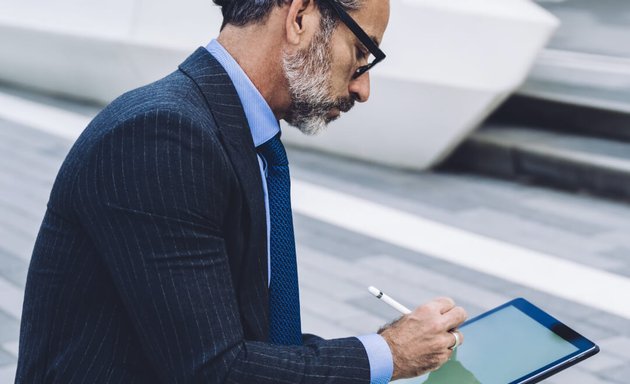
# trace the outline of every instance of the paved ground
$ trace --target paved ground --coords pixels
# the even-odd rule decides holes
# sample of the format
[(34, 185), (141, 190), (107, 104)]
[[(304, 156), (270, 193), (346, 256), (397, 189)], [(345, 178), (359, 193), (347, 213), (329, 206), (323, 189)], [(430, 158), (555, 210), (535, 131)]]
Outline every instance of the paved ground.
[[(376, 285), (409, 306), (439, 295), (451, 295), (474, 315), (519, 295), (527, 297), (591, 338), (603, 348), (599, 355), (548, 380), (549, 383), (564, 384), (627, 383), (630, 376), (630, 319), (616, 316), (598, 309), (562, 299), (549, 292), (525, 287), (514, 282), (449, 263), (434, 255), (421, 253), (297, 213), (295, 218), (298, 244), (304, 330), (329, 337), (368, 333), (397, 316), (395, 312), (368, 295), (366, 286)], [(532, 186), (527, 186), (470, 175), (406, 172), (300, 150), (290, 150), (293, 178), (352, 195), (426, 219), (507, 242), (596, 269), (610, 271), (619, 276), (630, 277), (630, 206), (619, 203)], [(71, 144), (69, 140), (0, 119), (0, 383), (12, 382), (16, 361), (22, 294), (31, 250), (45, 207), (49, 191), (57, 170)], [(93, 114), (93, 109), (57, 101), (45, 101), (81, 114)], [(628, 292), (618, 292), (619, 305), (628, 305)]]

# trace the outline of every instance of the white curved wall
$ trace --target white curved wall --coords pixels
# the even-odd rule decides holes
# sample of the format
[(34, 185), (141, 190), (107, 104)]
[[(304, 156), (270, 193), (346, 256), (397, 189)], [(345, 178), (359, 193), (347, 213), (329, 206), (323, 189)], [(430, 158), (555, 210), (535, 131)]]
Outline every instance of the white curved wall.
[[(442, 158), (506, 97), (522, 83), (537, 54), (547, 41), (557, 24), (557, 20), (528, 0), (391, 0), (392, 15), (382, 48), (389, 57), (372, 72), (372, 95), (370, 100), (331, 125), (324, 135), (306, 138), (293, 129), (285, 129), (285, 137), (288, 142), (391, 165), (419, 169), (430, 167)], [(53, 2), (38, 0), (0, 1), (0, 79), (48, 91), (106, 102), (127, 90), (157, 79), (174, 70), (179, 63), (198, 46), (204, 45), (218, 33), (222, 16), (209, 0), (183, 0), (178, 2), (162, 0), (111, 0), (107, 2), (91, 0), (60, 0)]]
[(90, 99), (105, 103), (127, 90), (155, 80), (175, 70), (177, 65), (197, 47), (205, 44), (218, 33), (221, 20), (220, 12), (207, 0), (164, 1), (136, 0), (111, 0), (106, 2), (91, 0), (59, 0), (54, 2), (38, 0), (0, 0), (0, 74), (0, 78), (7, 81), (52, 92)]

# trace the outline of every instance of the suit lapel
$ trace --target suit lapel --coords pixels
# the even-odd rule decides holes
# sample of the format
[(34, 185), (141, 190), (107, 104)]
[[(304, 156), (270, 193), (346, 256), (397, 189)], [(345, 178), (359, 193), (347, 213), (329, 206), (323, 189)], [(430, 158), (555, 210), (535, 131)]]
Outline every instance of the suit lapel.
[(249, 231), (250, 241), (246, 249), (246, 260), (244, 261), (247, 271), (240, 280), (239, 298), (242, 316), (249, 328), (258, 340), (266, 340), (268, 333), (268, 281), (266, 225), (266, 216), (259, 165), (250, 129), (245, 116), (241, 102), (230, 78), (217, 60), (205, 48), (198, 48), (179, 68), (194, 80), (203, 92), (217, 124), (220, 136), (241, 185), (249, 218)]

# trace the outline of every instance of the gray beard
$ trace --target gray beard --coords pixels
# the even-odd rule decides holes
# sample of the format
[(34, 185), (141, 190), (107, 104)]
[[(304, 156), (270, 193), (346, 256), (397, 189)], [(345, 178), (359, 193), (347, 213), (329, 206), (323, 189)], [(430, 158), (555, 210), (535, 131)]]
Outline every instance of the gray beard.
[(327, 124), (336, 119), (326, 116), (335, 108), (346, 113), (354, 104), (354, 98), (344, 98), (336, 99), (332, 97), (331, 76), (331, 50), (329, 42), (333, 31), (322, 28), (315, 36), (308, 47), (291, 55), (284, 53), (283, 58), (283, 70), (288, 83), (291, 103), (285, 119), (289, 124), (297, 128), (306, 135), (315, 135), (323, 131)]

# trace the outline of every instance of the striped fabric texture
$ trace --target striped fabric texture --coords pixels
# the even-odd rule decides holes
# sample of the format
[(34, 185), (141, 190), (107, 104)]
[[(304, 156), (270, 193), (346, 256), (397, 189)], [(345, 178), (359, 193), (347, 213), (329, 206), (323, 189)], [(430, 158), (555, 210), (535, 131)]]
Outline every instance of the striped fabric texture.
[(20, 338), (20, 352), (15, 383), (370, 383), (370, 369), (365, 349), (357, 338), (327, 340), (305, 335), (303, 346), (279, 346), (268, 343), (269, 329), (265, 209), (256, 153), (239, 98), (225, 71), (205, 49), (200, 48), (169, 77), (121, 96), (98, 115), (73, 146), (57, 176), (34, 250), (27, 280)]

